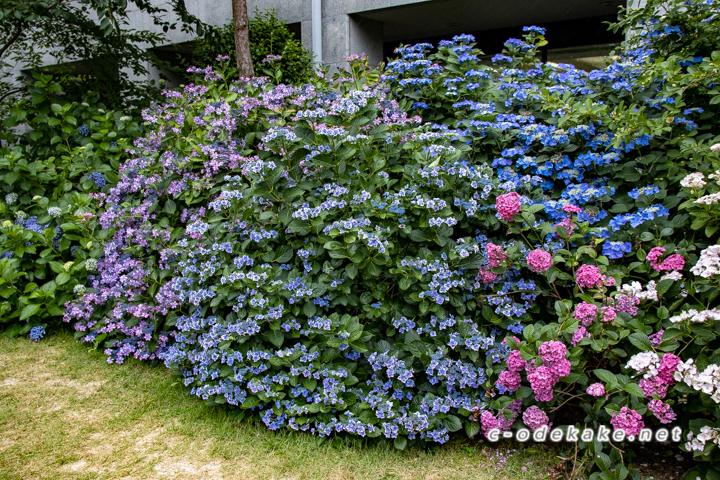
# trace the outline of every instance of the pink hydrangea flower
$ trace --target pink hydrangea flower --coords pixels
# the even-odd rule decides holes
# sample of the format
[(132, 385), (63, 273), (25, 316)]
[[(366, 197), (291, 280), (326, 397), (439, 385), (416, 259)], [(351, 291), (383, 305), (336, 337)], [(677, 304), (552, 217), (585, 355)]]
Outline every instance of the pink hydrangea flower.
[(646, 260), (652, 264), (657, 264), (659, 259), (666, 253), (666, 249), (662, 247), (655, 247), (650, 250), (646, 256)]
[(576, 281), (579, 286), (583, 288), (588, 288), (601, 287), (605, 278), (601, 273), (601, 271), (599, 267), (592, 265), (585, 264), (581, 265), (576, 273)]
[(637, 315), (638, 310), (637, 306), (640, 302), (639, 298), (632, 296), (628, 296), (624, 294), (620, 294), (615, 297), (616, 303), (616, 310), (633, 316)]
[(542, 273), (547, 271), (553, 264), (552, 255), (548, 252), (541, 249), (537, 249), (530, 252), (527, 256), (526, 260), (530, 270), (536, 273)]
[(494, 273), (489, 270), (484, 269), (480, 269), (478, 275), (483, 283), (487, 284), (491, 283), (496, 279), (498, 275)]
[(677, 416), (673, 411), (670, 405), (664, 403), (660, 400), (654, 399), (648, 403), (648, 409), (653, 413), (655, 417), (659, 419), (662, 424), (667, 424), (671, 423), (676, 420)]
[(670, 385), (672, 385), (675, 383), (674, 374), (676, 371), (679, 364), (683, 363), (681, 359), (677, 356), (670, 353), (666, 353), (662, 358), (658, 367), (658, 378)]
[(557, 381), (557, 377), (550, 371), (551, 370), (544, 365), (533, 369), (533, 371), (527, 375), (528, 380), (530, 383), (535, 395), (535, 399), (538, 401), (545, 402), (553, 400), (553, 387)]
[(684, 269), (685, 263), (685, 259), (679, 254), (672, 254), (666, 258), (660, 266), (658, 271), (680, 271)]
[(567, 348), (562, 342), (554, 340), (542, 343), (537, 351), (545, 364), (557, 362), (561, 360), (564, 360), (567, 353)]
[(604, 396), (606, 392), (605, 387), (602, 383), (595, 383), (587, 387), (586, 393), (589, 395), (597, 397)]
[(533, 431), (544, 426), (548, 425), (549, 419), (546, 413), (538, 407), (533, 405), (526, 410), (523, 414), (523, 423), (529, 428)]
[(487, 253), (488, 261), (490, 268), (495, 268), (501, 266), (508, 258), (507, 254), (503, 251), (501, 247), (492, 243), (488, 243), (485, 248)]
[(591, 325), (593, 321), (597, 318), (598, 313), (598, 309), (597, 305), (585, 302), (581, 302), (581, 303), (577, 305), (573, 315), (574, 315), (574, 318), (581, 322), (586, 326)]
[(576, 214), (582, 213), (582, 209), (579, 207), (572, 204), (568, 204), (562, 207), (562, 209), (565, 213)]
[(507, 221), (512, 221), (515, 214), (519, 213), (521, 211), (520, 196), (517, 192), (510, 192), (509, 193), (498, 196), (496, 200), (496, 208), (502, 220)]
[(573, 334), (571, 341), (572, 346), (576, 346), (583, 338), (590, 338), (590, 334), (588, 333), (586, 328), (583, 326), (579, 326), (575, 332)]
[(511, 352), (506, 361), (507, 366), (509, 370), (517, 372), (521, 372), (526, 369), (527, 362), (521, 356), (519, 350), (515, 350)]
[(486, 410), (482, 413), (480, 418), (481, 426), (484, 435), (487, 437), (490, 431), (499, 428), (499, 424), (497, 420), (494, 415), (490, 412)]
[(513, 371), (508, 370), (500, 373), (497, 383), (506, 389), (514, 391), (520, 387), (521, 383), (521, 378), (520, 373)]
[(657, 394), (661, 398), (665, 398), (669, 384), (656, 376), (654, 377), (640, 379), (638, 383), (644, 394), (648, 398), (652, 398), (653, 394)]
[(664, 329), (662, 329), (657, 332), (653, 334), (648, 337), (653, 347), (659, 347), (662, 342), (662, 337), (664, 333)]
[(667, 251), (662, 247), (655, 247), (650, 250), (645, 259), (650, 262), (652, 268), (658, 272), (669, 271), (682, 271), (685, 265), (685, 259), (679, 254), (673, 254), (669, 256), (660, 264), (659, 260)]
[(603, 306), (601, 309), (601, 321), (606, 323), (612, 321), (617, 317), (617, 313), (613, 307), (607, 306)]
[(619, 413), (613, 413), (611, 423), (616, 430), (623, 430), (627, 436), (637, 436), (645, 425), (640, 414), (636, 411), (627, 407), (623, 407)]

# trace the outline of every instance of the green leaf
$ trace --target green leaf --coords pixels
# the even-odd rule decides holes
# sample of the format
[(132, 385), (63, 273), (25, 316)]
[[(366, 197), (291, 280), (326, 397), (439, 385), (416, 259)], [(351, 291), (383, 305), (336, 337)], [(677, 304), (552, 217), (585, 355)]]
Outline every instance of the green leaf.
[(448, 431), (453, 432), (460, 430), (462, 427), (462, 423), (459, 418), (453, 415), (448, 415), (443, 421), (445, 427)]
[(165, 204), (164, 206), (164, 210), (166, 213), (173, 214), (176, 210), (176, 205), (174, 201), (170, 199), (168, 199)]
[(416, 242), (420, 242), (427, 241), (428, 237), (420, 230), (413, 230), (409, 235), (410, 239)]
[(282, 345), (284, 341), (284, 336), (282, 332), (278, 330), (269, 330), (268, 334), (268, 338), (276, 347), (280, 348)]
[(602, 369), (597, 369), (592, 372), (598, 377), (598, 378), (607, 384), (613, 385), (618, 383), (617, 377), (612, 373), (606, 370)]
[(479, 422), (468, 421), (466, 422), (465, 423), (465, 431), (468, 437), (472, 438), (479, 433), (480, 429), (480, 425)]
[(71, 279), (71, 275), (68, 273), (64, 272), (59, 274), (56, 278), (56, 284), (58, 285), (62, 285), (66, 283)]
[(644, 351), (648, 351), (653, 350), (652, 344), (648, 338), (644, 333), (636, 332), (630, 335), (629, 335), (628, 339), (633, 345), (639, 349)]
[(638, 384), (634, 383), (629, 383), (623, 386), (623, 390), (630, 394), (635, 396), (639, 398), (645, 398), (645, 396), (641, 388), (640, 388)]
[(24, 307), (21, 313), (19, 320), (25, 320), (31, 317), (37, 313), (41, 308), (41, 305), (36, 304), (32, 304), (25, 307)]
[(406, 448), (407, 444), (407, 438), (403, 436), (394, 439), (394, 445), (396, 449), (403, 450)]

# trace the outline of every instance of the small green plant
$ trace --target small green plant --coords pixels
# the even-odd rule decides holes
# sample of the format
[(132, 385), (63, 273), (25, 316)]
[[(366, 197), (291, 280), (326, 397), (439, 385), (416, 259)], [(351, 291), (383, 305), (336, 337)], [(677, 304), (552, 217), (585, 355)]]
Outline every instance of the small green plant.
[[(250, 19), (249, 32), (250, 47), (254, 68), (257, 73), (267, 75), (274, 79), (276, 83), (282, 82), (295, 85), (308, 82), (312, 71), (312, 54), (304, 48), (289, 29), (278, 19), (274, 10), (261, 11), (256, 9), (254, 16)], [(233, 32), (231, 23), (221, 27), (209, 30), (205, 36), (197, 40), (192, 63), (200, 67), (208, 65), (217, 66), (216, 56), (225, 54), (231, 58), (235, 58), (235, 49)], [(268, 69), (266, 58), (270, 55), (275, 67)], [(278, 70), (282, 73), (278, 78), (275, 74)], [(231, 68), (231, 76), (235, 73)], [(272, 70), (272, 75), (267, 72)]]

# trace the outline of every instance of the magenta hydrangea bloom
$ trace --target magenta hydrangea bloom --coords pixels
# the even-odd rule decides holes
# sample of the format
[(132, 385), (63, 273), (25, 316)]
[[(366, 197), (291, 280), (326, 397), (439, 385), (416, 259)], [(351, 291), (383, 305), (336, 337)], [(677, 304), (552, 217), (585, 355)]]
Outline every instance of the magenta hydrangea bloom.
[(532, 430), (535, 430), (544, 426), (548, 425), (549, 419), (546, 413), (537, 406), (530, 406), (523, 414), (523, 422), (526, 426)]
[(666, 249), (662, 247), (655, 247), (650, 250), (646, 256), (646, 260), (652, 264), (653, 268), (658, 264), (658, 260), (666, 253)]
[(528, 373), (527, 377), (537, 401), (546, 402), (553, 399), (553, 388), (558, 379), (549, 368), (544, 365), (533, 369)]
[(685, 263), (685, 259), (679, 254), (673, 254), (668, 256), (659, 267), (659, 271), (680, 271), (684, 269)]
[(675, 383), (674, 374), (677, 369), (677, 367), (682, 361), (679, 357), (675, 355), (670, 353), (666, 353), (662, 358), (658, 367), (658, 377), (667, 384), (672, 385)]
[(645, 425), (640, 414), (636, 411), (627, 407), (623, 407), (619, 413), (613, 413), (610, 423), (617, 430), (623, 430), (627, 436), (637, 436)]
[(657, 394), (661, 399), (665, 398), (669, 384), (667, 383), (657, 376), (653, 377), (640, 379), (638, 383), (644, 394), (648, 398), (652, 398), (653, 394)]
[(582, 264), (579, 268), (576, 274), (576, 281), (579, 286), (583, 288), (598, 288), (602, 286), (605, 278), (601, 273), (601, 269), (594, 265)]
[(552, 255), (548, 252), (541, 249), (537, 249), (532, 251), (528, 254), (526, 259), (528, 266), (530, 270), (536, 273), (543, 273), (547, 271), (553, 264)]
[(591, 304), (586, 302), (582, 302), (577, 305), (574, 314), (574, 318), (581, 322), (586, 326), (589, 326), (597, 317), (599, 309), (595, 304)]
[(594, 396), (597, 397), (604, 396), (606, 392), (605, 387), (602, 383), (595, 383), (589, 386), (588, 386), (586, 391), (588, 395)]
[(653, 247), (647, 255), (646, 260), (650, 263), (652, 268), (658, 272), (669, 271), (682, 271), (685, 265), (685, 259), (679, 254), (673, 254), (669, 256), (661, 263), (659, 261), (666, 252), (666, 250), (662, 247)]
[(505, 389), (515, 391), (520, 387), (521, 383), (521, 375), (517, 372), (508, 370), (500, 373), (497, 383), (505, 388)]
[(562, 210), (566, 213), (572, 213), (577, 214), (582, 213), (582, 209), (581, 208), (577, 206), (572, 204), (568, 204), (568, 205), (563, 206)]
[(483, 283), (487, 284), (491, 283), (496, 279), (498, 275), (490, 271), (491, 270), (480, 269), (478, 275)]
[(509, 370), (517, 372), (521, 372), (526, 369), (527, 362), (522, 358), (520, 353), (517, 349), (511, 352), (506, 361), (507, 366)]
[(496, 208), (502, 220), (507, 221), (512, 221), (515, 214), (519, 213), (521, 211), (520, 196), (517, 192), (510, 192), (505, 194), (498, 196), (496, 200)]
[(490, 412), (486, 410), (482, 413), (480, 418), (481, 426), (484, 435), (487, 437), (490, 431), (499, 428), (499, 423), (495, 416)]

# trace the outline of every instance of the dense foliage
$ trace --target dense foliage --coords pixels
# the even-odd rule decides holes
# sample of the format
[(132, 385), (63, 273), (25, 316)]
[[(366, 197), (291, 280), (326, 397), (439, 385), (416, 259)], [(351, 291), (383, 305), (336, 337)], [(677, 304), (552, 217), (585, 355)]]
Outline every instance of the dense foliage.
[(0, 327), (10, 335), (31, 333), (33, 339), (39, 339), (47, 327), (60, 325), (65, 303), (83, 291), (89, 272), (94, 272), (92, 253), (100, 248), (105, 234), (97, 229), (95, 202), (91, 197), (116, 181), (120, 158), (128, 144), (128, 139), (140, 135), (137, 122), (118, 112), (106, 111), (98, 106), (64, 102), (61, 86), (46, 75), (36, 75), (37, 79), (29, 90), (29, 97), (16, 104), (4, 120), (4, 126), (8, 128), (0, 146), (0, 224)]
[[(190, 392), (214, 404), (230, 403), (260, 416), (270, 429), (286, 427), (325, 436), (341, 432), (392, 439), (400, 449), (410, 441), (446, 442), (451, 432), (463, 429), (470, 437), (524, 426), (535, 431), (547, 425), (608, 426), (636, 438), (645, 426), (682, 425), (683, 447), (700, 461), (689, 477), (720, 478), (716, 445), (720, 440), (719, 249), (720, 139), (715, 105), (720, 104), (717, 6), (711, 1), (649, 1), (616, 26), (637, 32), (620, 57), (605, 69), (589, 72), (537, 61), (536, 49), (545, 44), (543, 28), (527, 27), (525, 39), (509, 39), (490, 67), (482, 64), (472, 37), (463, 34), (432, 49), (426, 44), (403, 47), (381, 75), (353, 57), (347, 74), (331, 81), (321, 74), (302, 86), (278, 85), (265, 77), (236, 82), (226, 57), (219, 57), (219, 68), (191, 69), (197, 80), (143, 113), (151, 131), (128, 148), (116, 185), (98, 192), (89, 174), (117, 160), (119, 148), (103, 142), (125, 122), (114, 114), (49, 104), (33, 127), (44, 140), (23, 143), (5, 157), (2, 245), (14, 240), (13, 254), (3, 253), (3, 294), (14, 312), (46, 309), (48, 289), (64, 300), (71, 288), (78, 294), (64, 312), (82, 340), (103, 346), (110, 362), (158, 358), (180, 373)], [(640, 478), (623, 443), (580, 442), (575, 473), (595, 465), (594, 479)], [(51, 286), (4, 287), (31, 275)], [(47, 154), (65, 166), (45, 173)], [(72, 261), (72, 281), (56, 269)], [(52, 246), (55, 224), (67, 232)], [(44, 127), (61, 127), (57, 139)], [(84, 214), (98, 210), (97, 224)], [(13, 174), (22, 167), (28, 179)]]
[[(249, 34), (250, 50), (255, 74), (269, 76), (276, 83), (299, 85), (309, 81), (313, 73), (312, 54), (306, 50), (292, 32), (278, 19), (274, 10), (261, 11), (256, 9), (249, 22)], [(221, 27), (209, 28), (203, 36), (195, 41), (195, 48), (192, 61), (194, 65), (217, 65), (216, 56), (221, 55), (236, 58), (233, 27), (231, 23)], [(268, 55), (272, 59), (277, 56), (276, 65), (279, 69), (267, 65)], [(231, 67), (227, 74), (233, 76), (237, 71)]]
[[(43, 70), (54, 75), (56, 81), (62, 81), (66, 94), (74, 96), (73, 100), (82, 101), (88, 90), (94, 91), (109, 108), (125, 108), (138, 105), (147, 106), (149, 98), (160, 92), (156, 84), (131, 79), (133, 75), (141, 78), (147, 75), (149, 63), (158, 63), (158, 59), (149, 47), (163, 44), (166, 40), (162, 33), (128, 28), (128, 14), (132, 11), (142, 13), (165, 32), (179, 27), (185, 31), (193, 30), (202, 33), (204, 25), (186, 10), (184, 0), (171, 0), (160, 7), (147, 0), (112, 1), (102, 0), (79, 0), (71, 2), (52, 0), (4, 0), (0, 6), (0, 116), (6, 116), (9, 108), (26, 95), (29, 85), (22, 76), (12, 77), (13, 69), (18, 65), (25, 70)], [(46, 67), (46, 55), (53, 58), (54, 67)], [(168, 9), (172, 11), (172, 17), (167, 17)]]

